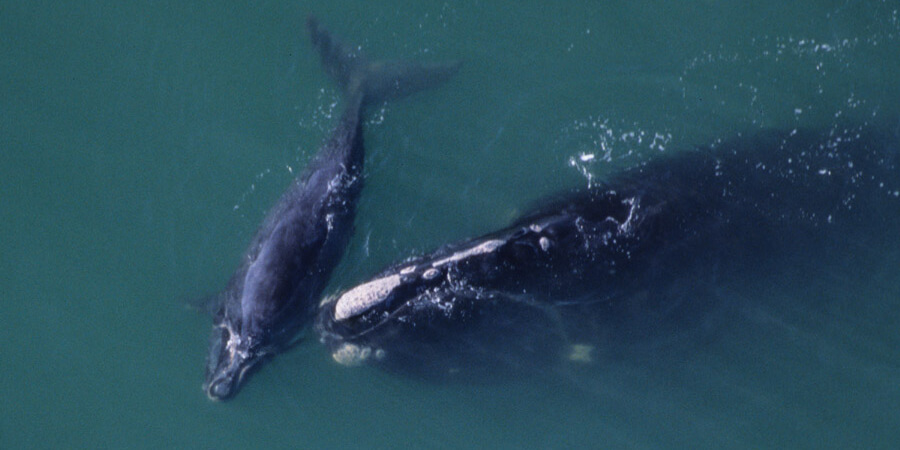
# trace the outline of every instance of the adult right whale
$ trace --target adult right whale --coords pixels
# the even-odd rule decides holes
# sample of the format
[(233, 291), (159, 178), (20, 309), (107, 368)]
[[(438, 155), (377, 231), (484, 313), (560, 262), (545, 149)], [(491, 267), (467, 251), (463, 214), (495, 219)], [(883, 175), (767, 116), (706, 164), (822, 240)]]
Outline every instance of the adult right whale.
[(865, 249), (897, 249), (900, 242), (900, 142), (897, 128), (881, 132), (864, 127), (838, 126), (820, 130), (774, 130), (736, 138), (708, 147), (677, 151), (628, 169), (593, 187), (557, 197), (503, 229), (398, 262), (364, 282), (324, 301), (314, 327), (337, 361), (347, 365), (366, 363), (431, 377), (455, 378), (503, 373), (521, 374), (525, 368), (544, 368), (593, 360), (607, 346), (660, 338), (702, 324), (702, 317), (715, 309), (717, 287), (774, 279), (827, 259), (847, 265)]

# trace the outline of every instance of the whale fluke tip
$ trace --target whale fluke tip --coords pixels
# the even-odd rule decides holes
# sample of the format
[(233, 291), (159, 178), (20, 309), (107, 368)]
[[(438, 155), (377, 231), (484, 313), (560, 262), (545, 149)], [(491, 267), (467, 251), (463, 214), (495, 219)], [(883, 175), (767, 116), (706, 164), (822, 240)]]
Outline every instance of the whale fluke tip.
[(315, 16), (309, 15), (306, 24), (312, 44), (319, 54), (323, 65), (328, 74), (337, 81), (346, 96), (362, 95), (363, 103), (370, 104), (403, 97), (442, 83), (456, 74), (462, 65), (461, 61), (434, 63), (423, 63), (404, 61), (371, 61), (359, 52), (358, 47), (345, 45), (319, 24), (318, 20)]

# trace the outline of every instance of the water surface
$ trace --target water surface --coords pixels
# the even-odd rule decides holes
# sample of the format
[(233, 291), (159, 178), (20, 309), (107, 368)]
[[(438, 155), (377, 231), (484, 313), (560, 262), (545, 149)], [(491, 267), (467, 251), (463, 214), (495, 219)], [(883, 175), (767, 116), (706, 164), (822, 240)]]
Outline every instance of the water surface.
[(436, 447), (889, 447), (900, 440), (900, 268), (896, 239), (865, 253), (850, 276), (835, 266), (823, 266), (809, 279), (789, 279), (751, 285), (731, 299), (749, 306), (705, 346), (652, 361), (640, 357), (617, 359), (587, 379), (579, 374), (492, 385), (440, 385), (386, 374), (373, 369), (339, 367), (312, 339), (264, 366), (231, 403), (211, 403), (200, 390), (210, 319), (187, 306), (223, 287), (267, 208), (315, 151), (339, 112), (339, 94), (321, 71), (301, 28), (308, 13), (373, 55), (465, 60), (461, 75), (444, 87), (377, 110), (367, 128), (367, 185), (359, 207), (356, 234), (327, 291), (349, 287), (394, 260), (502, 226), (543, 196), (592, 182), (644, 158), (769, 127), (834, 126), (847, 122), (896, 130), (900, 114), (900, 5), (894, 1), (639, 1), (492, 4), (488, 2), (269, 2), (240, 6), (185, 2), (4, 2), (0, 11), (0, 212), (3, 353), (0, 422), (1, 447), (239, 447), (243, 446), (378, 447), (405, 445)]

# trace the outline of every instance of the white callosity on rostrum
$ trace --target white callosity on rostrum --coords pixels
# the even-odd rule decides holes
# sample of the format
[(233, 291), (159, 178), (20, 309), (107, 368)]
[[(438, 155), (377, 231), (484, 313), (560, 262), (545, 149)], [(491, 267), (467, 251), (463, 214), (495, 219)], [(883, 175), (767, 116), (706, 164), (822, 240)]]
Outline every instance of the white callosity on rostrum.
[(381, 301), (385, 297), (395, 288), (401, 284), (401, 276), (394, 274), (365, 283), (354, 288), (343, 294), (336, 302), (334, 316), (336, 320), (344, 320), (359, 314), (363, 312)]
[[(334, 320), (345, 320), (363, 313), (389, 296), (391, 292), (404, 282), (401, 277), (411, 275), (417, 271), (416, 266), (408, 266), (391, 275), (384, 276), (355, 287), (341, 295), (336, 302), (334, 312)], [(438, 276), (440, 272), (439, 268), (448, 264), (455, 263), (476, 256), (494, 252), (506, 242), (498, 239), (492, 239), (471, 247), (459, 250), (448, 256), (432, 263), (421, 275), (425, 280), (431, 280)]]

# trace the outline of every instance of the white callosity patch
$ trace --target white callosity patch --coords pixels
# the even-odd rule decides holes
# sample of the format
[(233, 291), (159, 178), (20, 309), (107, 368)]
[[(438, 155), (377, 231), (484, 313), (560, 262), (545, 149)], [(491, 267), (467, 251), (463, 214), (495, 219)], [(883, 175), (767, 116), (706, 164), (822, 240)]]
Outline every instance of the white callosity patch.
[(433, 265), (433, 267), (439, 267), (446, 264), (459, 261), (469, 257), (489, 253), (494, 251), (503, 245), (505, 241), (497, 239), (493, 239), (484, 242), (474, 247), (463, 250), (455, 253), (446, 258), (436, 261)]
[(361, 364), (371, 356), (371, 348), (367, 347), (363, 347), (349, 343), (344, 343), (333, 352), (332, 355), (333, 359), (340, 364), (350, 367), (357, 366)]
[(343, 343), (331, 354), (335, 361), (342, 365), (350, 367), (358, 366), (367, 361), (370, 357), (374, 356), (375, 360), (382, 360), (385, 356), (385, 351), (381, 349), (373, 349), (367, 346), (362, 346), (350, 343)]
[(549, 239), (546, 237), (540, 237), (539, 242), (540, 246), (543, 251), (548, 251), (550, 247), (551, 243)]
[(359, 314), (381, 301), (394, 289), (401, 284), (401, 279), (400, 275), (390, 275), (358, 286), (341, 295), (335, 306), (334, 316), (336, 320), (344, 320)]
[[(381, 302), (396, 288), (402, 283), (401, 276), (408, 276), (416, 271), (416, 266), (410, 266), (402, 269), (396, 274), (379, 278), (351, 289), (339, 297), (335, 305), (334, 316), (335, 320), (344, 320), (360, 314), (369, 309), (376, 304)], [(428, 269), (423, 272), (422, 277), (427, 280), (433, 279), (440, 274), (439, 267), (475, 256), (490, 253), (502, 246), (506, 242), (498, 239), (493, 239), (481, 243), (475, 246), (458, 251), (449, 256), (434, 262)]]
[(436, 269), (432, 268), (428, 268), (422, 275), (422, 277), (426, 280), (431, 280), (438, 276), (441, 272)]
[(247, 351), (248, 346), (242, 346), (243, 341), (239, 333), (237, 333), (229, 326), (224, 324), (219, 326), (228, 330), (229, 337), (225, 347), (231, 361), (238, 359), (247, 359), (249, 355)]
[(574, 344), (570, 346), (570, 351), (568, 355), (568, 360), (573, 362), (585, 364), (593, 362), (593, 357), (592, 355), (594, 348), (593, 346), (584, 344)]

